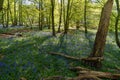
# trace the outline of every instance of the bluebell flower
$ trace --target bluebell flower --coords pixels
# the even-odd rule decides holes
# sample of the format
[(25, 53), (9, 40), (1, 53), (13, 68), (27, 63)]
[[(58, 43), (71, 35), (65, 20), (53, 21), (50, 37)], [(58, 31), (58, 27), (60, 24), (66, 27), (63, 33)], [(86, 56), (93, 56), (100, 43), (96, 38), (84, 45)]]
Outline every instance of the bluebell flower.
[(2, 67), (6, 66), (6, 64), (2, 62), (0, 62), (0, 67)]

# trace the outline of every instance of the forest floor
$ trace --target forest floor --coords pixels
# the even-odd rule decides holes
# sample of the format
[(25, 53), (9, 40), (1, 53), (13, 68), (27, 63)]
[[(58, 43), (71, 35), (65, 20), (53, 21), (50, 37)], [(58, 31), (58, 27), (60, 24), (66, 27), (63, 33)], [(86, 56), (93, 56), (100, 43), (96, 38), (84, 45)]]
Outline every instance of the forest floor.
[[(94, 42), (95, 34), (96, 32), (93, 30), (89, 30), (88, 34), (86, 35), (83, 34), (85, 33), (81, 30), (76, 30), (72, 31), (71, 29), (70, 33), (64, 36), (61, 34), (57, 34), (57, 37), (52, 37), (51, 34), (52, 36), (51, 32), (47, 31), (36, 31), (32, 30), (24, 31), (23, 29), (19, 29), (22, 31), (20, 31), (17, 29), (16, 31), (12, 29), (11, 31), (10, 29), (6, 30), (0, 29), (0, 35), (3, 35), (3, 33), (20, 33), (21, 35), (22, 36), (18, 36), (0, 37), (0, 80), (17, 80), (21, 78), (22, 77), (26, 78), (28, 80), (41, 80), (45, 77), (59, 75), (66, 77), (74, 77), (76, 74), (68, 69), (70, 68), (68, 67), (75, 66), (80, 66), (90, 68), (91, 67), (85, 66), (83, 64), (83, 63), (76, 61), (68, 60), (62, 57), (58, 56), (54, 56), (47, 54), (50, 52), (58, 52), (66, 54), (71, 56), (80, 57), (87, 57), (90, 53)], [(107, 71), (111, 72), (120, 73), (120, 59), (119, 54), (120, 56), (120, 50), (117, 46), (115, 42), (114, 34), (113, 32), (109, 32), (105, 48), (104, 56), (103, 67), (99, 70), (102, 71)]]

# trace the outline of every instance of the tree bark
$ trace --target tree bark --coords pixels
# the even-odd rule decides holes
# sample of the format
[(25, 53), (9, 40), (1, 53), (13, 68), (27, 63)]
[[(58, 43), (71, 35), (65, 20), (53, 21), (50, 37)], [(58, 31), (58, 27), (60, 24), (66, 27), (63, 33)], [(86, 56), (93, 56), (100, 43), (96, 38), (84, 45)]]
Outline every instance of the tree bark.
[(2, 10), (3, 6), (3, 4), (4, 0), (0, 0), (0, 12)]
[(7, 14), (6, 12), (7, 16), (6, 27), (6, 29), (9, 25), (9, 18), (10, 6), (10, 1), (8, 0), (7, 3)]
[(65, 27), (64, 31), (65, 29), (64, 34), (67, 34), (69, 26), (69, 19), (70, 7), (70, 1), (72, 0), (68, 0), (67, 9), (66, 17), (65, 24), (64, 29)]
[(48, 22), (48, 29), (51, 29), (51, 13), (49, 13)]
[(60, 30), (62, 19), (62, 11), (63, 1), (61, 0), (61, 1), (60, 5), (61, 4), (60, 8), (60, 12), (59, 23), (58, 32), (60, 32)]
[(40, 0), (39, 1), (39, 23), (38, 21), (39, 25), (39, 30), (41, 30), (41, 12), (40, 14), (41, 8), (41, 4)]
[(110, 19), (111, 11), (112, 13), (113, 0), (108, 0), (104, 6), (101, 13), (101, 16), (98, 29), (96, 36), (94, 45), (92, 53), (89, 55), (92, 57), (102, 57), (103, 55), (104, 48), (106, 40), (108, 29)]
[(55, 31), (54, 18), (54, 12), (55, 4), (55, 0), (51, 0), (51, 2), (52, 10), (51, 8), (52, 13), (52, 17), (51, 15), (52, 19), (52, 35), (55, 36), (56, 36)]
[(5, 23), (4, 19), (5, 15), (5, 11), (3, 9), (2, 12), (2, 24), (4, 29), (5, 27), (4, 23)]
[(118, 35), (118, 27), (120, 15), (119, 0), (116, 0), (117, 10), (117, 15), (115, 23), (115, 33), (116, 43), (119, 48), (120, 48), (120, 43)]
[(87, 23), (86, 18), (86, 14), (87, 10), (86, 12), (87, 6), (87, 0), (85, 0), (84, 5), (84, 22), (85, 34), (87, 34)]
[(16, 26), (17, 25), (17, 21), (16, 10), (16, 0), (14, 0), (14, 19), (13, 26)]
[(44, 20), (43, 9), (43, 0), (39, 0), (39, 30), (43, 30), (43, 24)]
[(19, 26), (22, 26), (23, 25), (22, 16), (22, 0), (19, 0)]

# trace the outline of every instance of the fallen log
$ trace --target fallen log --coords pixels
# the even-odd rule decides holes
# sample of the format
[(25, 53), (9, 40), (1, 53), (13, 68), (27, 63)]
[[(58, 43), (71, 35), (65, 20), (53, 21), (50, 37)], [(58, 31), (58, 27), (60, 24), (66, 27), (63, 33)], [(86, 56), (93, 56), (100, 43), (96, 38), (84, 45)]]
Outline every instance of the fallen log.
[(74, 71), (78, 71), (78, 75), (81, 76), (86, 75), (90, 75), (100, 78), (105, 79), (103, 78), (112, 79), (119, 79), (120, 78), (120, 74), (114, 74), (109, 72), (105, 72), (95, 71), (88, 69), (80, 67), (73, 67), (75, 68), (71, 67), (73, 68), (69, 68)]
[(74, 78), (66, 79), (67, 80), (102, 80), (100, 78), (90, 75), (82, 75), (84, 76), (79, 76)]
[(61, 76), (51, 76), (53, 77), (49, 77), (42, 80), (65, 80), (67, 79)]
[(84, 76), (80, 76), (73, 78), (66, 78), (61, 76), (57, 76), (49, 77), (42, 80), (102, 80), (99, 78), (94, 76), (88, 75), (82, 75)]
[(102, 63), (103, 57), (93, 57), (81, 58), (70, 56), (62, 53), (50, 52), (49, 54), (53, 55), (57, 55), (65, 58), (74, 60), (78, 61), (82, 61), (85, 65), (88, 65), (92, 67), (101, 68), (102, 64), (101, 61)]
[(69, 69), (76, 72), (79, 71), (85, 71), (83, 70), (87, 71), (85, 70), (90, 71), (90, 69), (85, 68), (81, 67), (77, 66), (79, 67), (70, 67)]
[[(111, 79), (118, 80), (120, 78), (120, 74), (114, 74), (109, 72), (105, 72), (95, 71), (88, 69), (80, 67), (71, 67), (73, 68), (69, 68), (72, 70), (78, 72), (78, 77), (66, 79), (64, 80), (86, 80), (84, 79), (89, 80), (91, 79), (92, 80), (101, 80), (98, 78), (105, 79)], [(85, 60), (89, 61), (93, 62), (91, 61), (95, 62), (93, 61), (98, 61), (98, 62), (104, 59), (102, 58), (104, 57), (100, 57), (88, 58), (90, 57), (86, 58), (78, 58), (66, 55), (62, 53), (60, 53), (50, 52), (49, 54), (61, 56), (66, 58), (80, 61), (82, 60), (87, 61)], [(94, 77), (95, 78), (87, 77), (90, 76)]]
[(94, 71), (81, 71), (80, 70), (79, 75), (83, 74), (86, 75), (91, 75), (101, 78), (114, 79), (119, 79), (120, 78), (120, 74), (114, 74), (106, 72), (102, 72)]
[(62, 53), (51, 52), (48, 54), (61, 56), (63, 57), (74, 60), (81, 61), (81, 60), (86, 61), (102, 61), (103, 59), (103, 57), (91, 57), (83, 58), (79, 58), (67, 55)]
[(42, 80), (102, 80), (100, 78), (93, 76), (86, 75), (88, 76), (84, 75), (83, 76), (79, 76), (74, 78), (66, 78), (61, 76), (57, 76), (49, 77)]

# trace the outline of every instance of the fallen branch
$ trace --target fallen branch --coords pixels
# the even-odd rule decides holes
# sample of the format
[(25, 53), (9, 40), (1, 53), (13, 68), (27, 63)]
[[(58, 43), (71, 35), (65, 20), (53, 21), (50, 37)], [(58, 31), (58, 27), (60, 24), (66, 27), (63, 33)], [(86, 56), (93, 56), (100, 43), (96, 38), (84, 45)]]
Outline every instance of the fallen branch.
[(81, 67), (77, 66), (79, 67), (72, 67), (69, 69), (76, 72), (77, 71), (85, 71), (83, 70), (87, 71), (85, 70), (90, 71), (90, 69), (85, 68)]
[(102, 80), (99, 78), (94, 76), (88, 75), (82, 75), (84, 76), (79, 76), (74, 78), (66, 79), (67, 80)]
[(66, 78), (61, 76), (57, 76), (49, 77), (42, 80), (102, 80), (99, 78), (94, 76), (88, 75), (82, 75), (84, 76), (80, 76), (73, 78)]
[(62, 53), (51, 52), (48, 54), (61, 56), (63, 57), (74, 60), (81, 61), (81, 60), (86, 61), (102, 61), (103, 59), (103, 57), (93, 57), (83, 58), (79, 58), (67, 55), (66, 55)]
[[(101, 80), (98, 78), (107, 79), (105, 78), (110, 79), (115, 79), (116, 80), (120, 78), (120, 74), (114, 74), (109, 72), (105, 72), (95, 71), (88, 69), (80, 67), (71, 67), (73, 68), (69, 68), (72, 70), (78, 72), (78, 77), (73, 78), (69, 78), (69, 79), (68, 78), (64, 80), (83, 80), (85, 79), (90, 80), (90, 79), (95, 80)], [(60, 53), (50, 52), (49, 54), (62, 56), (63, 57), (70, 59), (81, 61), (81, 60), (85, 61), (89, 61), (93, 62), (91, 61), (95, 62), (97, 61), (100, 62), (98, 61), (102, 62), (100, 61), (104, 59), (101, 57), (87, 58), (78, 58), (66, 55), (62, 53)]]
[(49, 77), (42, 80), (65, 80), (67, 79), (61, 76), (51, 76), (53, 77)]
[(119, 79), (120, 78), (120, 74), (114, 74), (109, 72), (105, 72), (95, 71), (88, 69), (80, 67), (73, 67), (75, 68), (71, 68), (71, 70), (76, 71), (80, 72), (79, 73), (78, 72), (79, 76), (87, 75), (91, 75), (97, 77), (102, 78), (105, 79), (103, 78), (112, 79)]

